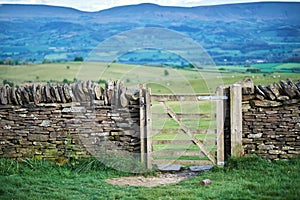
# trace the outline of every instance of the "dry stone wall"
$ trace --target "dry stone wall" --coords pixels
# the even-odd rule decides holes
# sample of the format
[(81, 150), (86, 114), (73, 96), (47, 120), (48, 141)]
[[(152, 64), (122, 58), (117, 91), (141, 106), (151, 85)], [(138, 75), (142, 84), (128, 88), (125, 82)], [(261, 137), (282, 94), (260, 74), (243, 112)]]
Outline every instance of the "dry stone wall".
[(257, 154), (270, 159), (285, 159), (295, 157), (299, 157), (300, 153), (300, 80), (295, 83), (289, 79), (286, 81), (281, 81), (278, 83), (274, 83), (267, 86), (262, 85), (254, 86), (251, 84), (251, 80), (247, 80), (242, 83), (246, 86), (243, 87), (242, 106), (243, 119), (242, 126), (243, 137), (242, 142), (246, 154)]
[(111, 151), (140, 152), (139, 113), (139, 101), (138, 88), (129, 89), (120, 81), (113, 82), (111, 81), (107, 83), (104, 89), (94, 82), (88, 81), (74, 83), (70, 85), (65, 84), (49, 85), (35, 85), (13, 88), (6, 85), (0, 89), (0, 157), (20, 159), (35, 157), (40, 158), (62, 159), (84, 157), (92, 155), (99, 156), (104, 152)]

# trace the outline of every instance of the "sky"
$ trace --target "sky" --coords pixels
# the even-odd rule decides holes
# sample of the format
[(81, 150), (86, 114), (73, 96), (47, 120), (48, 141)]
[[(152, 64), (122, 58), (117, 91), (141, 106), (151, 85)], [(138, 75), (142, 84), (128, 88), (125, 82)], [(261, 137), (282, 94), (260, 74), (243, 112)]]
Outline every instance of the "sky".
[(195, 6), (208, 5), (214, 5), (232, 3), (240, 3), (266, 1), (292, 2), (300, 2), (300, 0), (0, 0), (0, 4), (34, 4), (53, 5), (58, 6), (71, 7), (79, 10), (92, 12), (93, 11), (97, 11), (107, 9), (113, 7), (127, 5), (145, 3), (154, 3), (159, 5), (170, 6), (191, 7)]

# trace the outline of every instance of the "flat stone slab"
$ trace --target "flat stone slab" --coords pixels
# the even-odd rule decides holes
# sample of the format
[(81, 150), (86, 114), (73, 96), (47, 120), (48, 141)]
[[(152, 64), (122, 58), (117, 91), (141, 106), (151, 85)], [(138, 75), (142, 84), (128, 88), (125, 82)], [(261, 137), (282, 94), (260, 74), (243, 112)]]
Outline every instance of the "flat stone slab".
[(214, 166), (208, 165), (203, 165), (201, 166), (190, 166), (189, 169), (190, 171), (195, 172), (203, 172), (208, 171)]
[(157, 165), (158, 169), (158, 170), (163, 171), (180, 171), (183, 166), (182, 165), (178, 165), (164, 164), (159, 164)]

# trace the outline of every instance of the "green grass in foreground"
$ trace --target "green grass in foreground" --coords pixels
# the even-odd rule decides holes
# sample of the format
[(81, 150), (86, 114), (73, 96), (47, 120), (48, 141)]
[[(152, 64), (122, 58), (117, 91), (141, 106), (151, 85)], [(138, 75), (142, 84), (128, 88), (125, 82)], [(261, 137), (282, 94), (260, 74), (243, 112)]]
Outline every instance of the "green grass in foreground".
[[(60, 166), (46, 161), (38, 161), (28, 160), (19, 164), (15, 161), (0, 159), (0, 199), (75, 199), (182, 199), (273, 199), (297, 199), (300, 195), (300, 159), (293, 159), (289, 161), (280, 161), (270, 162), (258, 157), (246, 157), (239, 159), (231, 159), (224, 168), (215, 168), (209, 172), (203, 173), (195, 177), (176, 184), (161, 186), (152, 188), (127, 186), (116, 186), (106, 183), (104, 179), (115, 177), (130, 175), (107, 168), (97, 161), (90, 159), (91, 164), (85, 162), (81, 162), (75, 166), (71, 165)], [(199, 182), (206, 178), (211, 179), (213, 184), (205, 186), (200, 186)]]

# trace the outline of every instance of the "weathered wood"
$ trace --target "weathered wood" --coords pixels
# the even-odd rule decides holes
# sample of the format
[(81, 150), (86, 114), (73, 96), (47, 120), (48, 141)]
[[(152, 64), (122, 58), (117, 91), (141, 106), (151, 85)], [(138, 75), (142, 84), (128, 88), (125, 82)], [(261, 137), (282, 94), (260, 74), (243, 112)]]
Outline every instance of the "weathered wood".
[[(152, 135), (154, 135), (160, 133), (167, 134), (165, 133), (170, 134), (183, 134), (187, 135), (186, 134), (183, 130), (179, 129), (156, 129), (152, 128)], [(215, 131), (217, 130), (213, 129), (202, 130), (196, 129), (189, 129), (192, 134), (206, 134), (206, 135), (210, 134), (214, 135), (216, 134)]]
[(140, 158), (142, 163), (146, 163), (147, 166), (147, 164), (145, 154), (146, 150), (145, 139), (145, 113), (146, 115), (145, 110), (144, 98), (143, 87), (144, 86), (140, 85), (139, 92), (139, 96), (140, 114), (140, 141), (141, 149), (140, 154), (141, 152), (141, 158)]
[[(198, 113), (200, 114), (194, 113), (177, 113), (175, 114), (179, 117), (178, 118), (182, 119), (180, 118), (210, 118), (212, 117), (211, 114), (202, 114)], [(169, 118), (169, 115), (166, 113), (152, 113), (152, 116), (155, 118), (160, 118), (158, 119), (165, 118)]]
[(158, 102), (165, 101), (198, 101), (198, 97), (201, 96), (214, 96), (210, 94), (152, 94), (151, 96), (151, 100), (154, 101), (160, 101)]
[(156, 159), (158, 160), (153, 160), (153, 164), (173, 164), (190, 165), (214, 165), (215, 163), (211, 162), (213, 161), (207, 160), (175, 160), (159, 159), (161, 160)]
[(165, 102), (161, 102), (165, 109), (175, 122), (179, 124), (179, 125), (184, 131), (192, 140), (201, 150), (211, 161), (212, 163), (216, 163), (215, 157), (211, 155), (206, 149), (202, 142), (197, 139), (190, 131), (178, 118), (174, 112), (168, 106)]
[(161, 144), (178, 144), (183, 145), (181, 144), (186, 145), (194, 144), (191, 140), (152, 140), (152, 144), (154, 145)]
[[(224, 165), (225, 161), (224, 142), (224, 124), (225, 120), (224, 105), (224, 100), (219, 100), (221, 101), (217, 101), (216, 106), (216, 117), (217, 135), (217, 165)], [(224, 94), (224, 88), (221, 86), (219, 86), (216, 91), (216, 95), (221, 96), (225, 95)]]
[(147, 168), (150, 169), (152, 168), (152, 145), (151, 141), (152, 133), (151, 135), (152, 125), (152, 120), (151, 103), (151, 89), (149, 88), (147, 88), (143, 91), (145, 91), (145, 95), (146, 113), (146, 132), (147, 142), (146, 146), (147, 148), (146, 152), (147, 156)]
[(205, 157), (205, 155), (200, 151), (156, 151), (152, 153), (152, 156), (171, 156), (169, 157), (176, 156), (193, 156), (197, 157), (201, 156)]
[(237, 157), (241, 157), (243, 153), (242, 140), (242, 93), (241, 86), (238, 84), (233, 84), (230, 88), (230, 115), (231, 135), (231, 156)]

